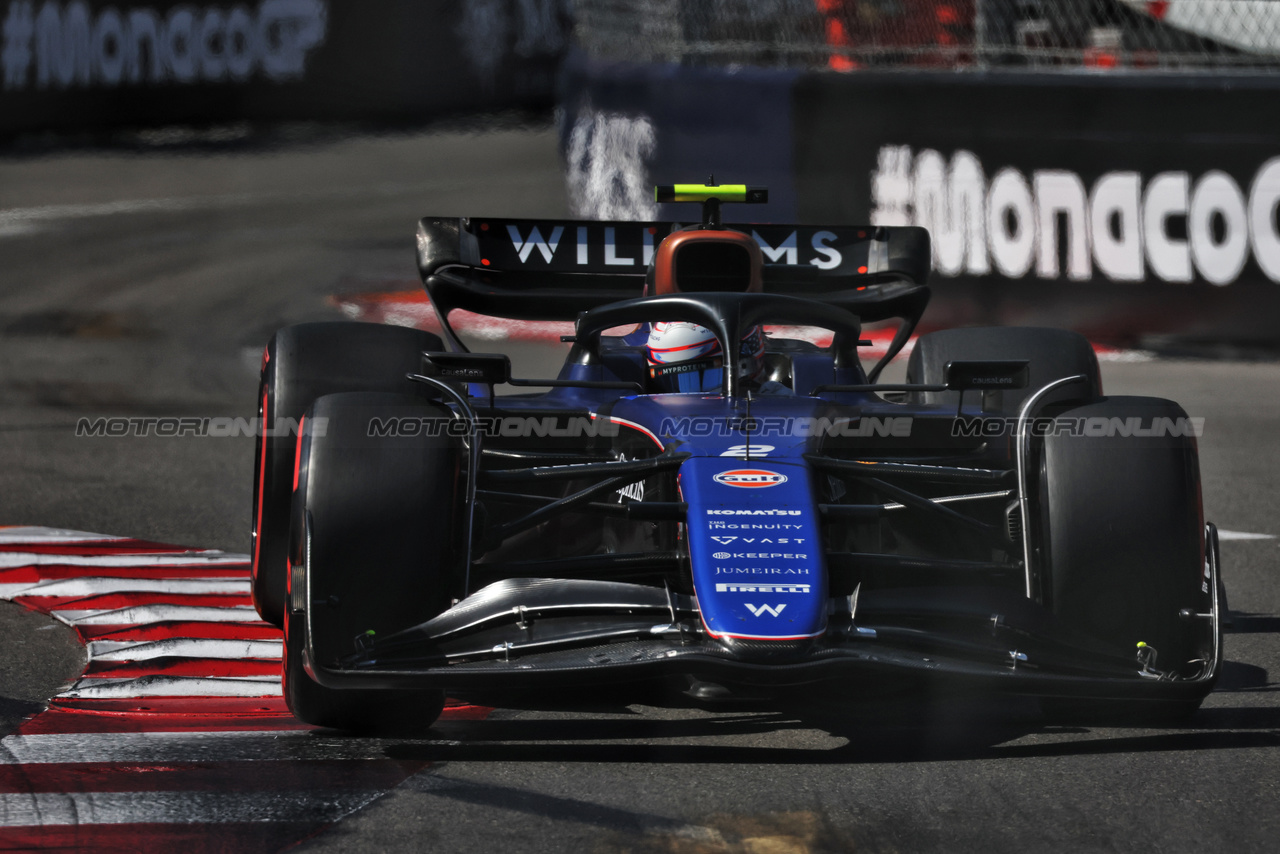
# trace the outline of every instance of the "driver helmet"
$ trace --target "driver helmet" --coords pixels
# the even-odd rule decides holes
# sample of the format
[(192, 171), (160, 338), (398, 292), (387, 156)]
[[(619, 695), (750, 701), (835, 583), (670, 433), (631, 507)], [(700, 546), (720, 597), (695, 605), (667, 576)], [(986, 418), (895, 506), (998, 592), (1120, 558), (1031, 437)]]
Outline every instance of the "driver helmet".
[[(714, 333), (708, 328), (689, 322), (659, 322), (651, 325), (646, 347), (646, 357), (651, 384), (660, 392), (719, 392), (722, 382), (722, 349)], [(739, 372), (748, 379), (755, 379), (763, 372), (764, 352), (764, 337), (758, 325), (744, 333), (739, 352)]]

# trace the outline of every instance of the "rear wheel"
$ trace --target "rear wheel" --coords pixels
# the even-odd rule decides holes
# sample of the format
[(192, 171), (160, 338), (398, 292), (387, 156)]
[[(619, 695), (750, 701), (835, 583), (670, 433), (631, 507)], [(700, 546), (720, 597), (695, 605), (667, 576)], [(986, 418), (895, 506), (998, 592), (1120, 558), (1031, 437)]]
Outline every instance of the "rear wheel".
[(296, 446), (294, 432), (287, 426), (301, 418), (313, 401), (321, 395), (349, 391), (382, 391), (421, 395), (420, 387), (405, 378), (406, 373), (419, 371), (421, 351), (444, 349), (439, 337), (421, 330), (367, 323), (330, 322), (301, 324), (281, 329), (273, 336), (264, 353), (258, 399), (259, 424), (272, 429), (260, 430), (256, 441), (253, 509), (252, 598), (259, 615), (268, 622), (281, 627), (284, 614), (286, 558), (289, 541), (289, 520)]
[[(1038, 554), (1045, 604), (1066, 625), (1118, 653), (1137, 657), (1139, 643), (1155, 651), (1154, 669), (1191, 677), (1202, 665), (1212, 640), (1200, 621), (1187, 621), (1178, 615), (1183, 608), (1206, 613), (1212, 601), (1205, 572), (1205, 544), (1197, 450), (1186, 414), (1176, 403), (1151, 397), (1110, 397), (1058, 412), (1058, 424), (1073, 426), (1076, 436), (1061, 430), (1043, 439), (1039, 477), (1040, 523)], [(1107, 716), (1176, 717), (1192, 713), (1200, 700), (1171, 703), (1118, 702), (1064, 707), (1073, 713), (1086, 710)], [(1049, 705), (1062, 712), (1064, 703)]]
[[(431, 618), (448, 607), (459, 580), (464, 553), (457, 533), (463, 509), (458, 494), (460, 455), (457, 441), (431, 427), (449, 422), (451, 413), (443, 406), (400, 395), (359, 393), (324, 396), (307, 413), (308, 428), (301, 445), (298, 488), (294, 501), (292, 545), (289, 602), (285, 636), (284, 693), (290, 709), (299, 719), (316, 725), (358, 731), (422, 729), (434, 722), (444, 705), (443, 691), (326, 687), (312, 677), (316, 666), (333, 667), (341, 656), (357, 651), (357, 638), (382, 638)], [(386, 428), (391, 423), (418, 427)]]

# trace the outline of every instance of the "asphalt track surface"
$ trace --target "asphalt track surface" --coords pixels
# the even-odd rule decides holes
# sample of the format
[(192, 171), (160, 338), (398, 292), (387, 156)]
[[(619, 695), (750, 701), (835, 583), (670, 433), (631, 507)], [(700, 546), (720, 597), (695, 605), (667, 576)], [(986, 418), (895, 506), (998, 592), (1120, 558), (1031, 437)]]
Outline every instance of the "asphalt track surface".
[[(687, 852), (993, 850), (1273, 851), (1280, 831), (1280, 558), (1280, 539), (1226, 539), (1222, 558), (1232, 617), (1223, 682), (1194, 718), (1173, 728), (1048, 725), (1031, 705), (950, 699), (937, 703), (816, 704), (798, 696), (781, 705), (700, 706), (673, 693), (559, 693), (513, 698), (482, 720), (450, 720), (422, 739), (347, 740), (299, 732), (319, 760), (359, 756), (400, 762), (409, 776), (384, 778), (380, 797), (347, 801), (319, 789), (312, 794), (329, 820), (299, 850), (463, 850)], [(50, 526), (242, 552), (248, 548), (252, 439), (242, 438), (76, 438), (80, 416), (251, 416), (260, 348), (277, 325), (340, 316), (331, 296), (403, 287), (413, 279), (412, 232), (421, 214), (564, 215), (567, 210), (552, 131), (536, 128), (321, 140), (275, 148), (248, 144), (212, 150), (170, 149), (66, 153), (0, 160), (0, 524)], [(1206, 422), (1201, 448), (1206, 516), (1228, 532), (1280, 535), (1279, 365), (1157, 360), (1103, 364), (1107, 391), (1172, 397)], [(69, 630), (35, 613), (5, 604), (0, 607), (0, 722), (6, 733), (79, 675), (85, 655)], [(210, 784), (229, 812), (262, 784), (231, 773)], [(533, 372), (556, 361), (550, 345), (520, 345), (518, 363)], [(265, 832), (255, 850), (273, 850), (293, 840)], [(17, 839), (0, 827), (0, 851)]]

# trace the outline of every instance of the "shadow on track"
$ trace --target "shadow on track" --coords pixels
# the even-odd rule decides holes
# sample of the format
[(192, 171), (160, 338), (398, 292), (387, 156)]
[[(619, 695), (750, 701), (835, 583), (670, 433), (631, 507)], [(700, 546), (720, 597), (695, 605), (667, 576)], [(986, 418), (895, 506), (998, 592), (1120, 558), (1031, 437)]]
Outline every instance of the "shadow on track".
[[(821, 765), (1063, 757), (1149, 752), (1203, 751), (1280, 746), (1280, 707), (1226, 706), (1219, 702), (1169, 726), (1059, 723), (1044, 718), (1035, 700), (914, 692), (872, 697), (748, 698), (709, 703), (691, 698), (676, 685), (668, 683), (508, 695), (487, 701), (517, 714), (480, 721), (447, 721), (416, 738), (386, 740), (385, 756), (402, 760), (496, 762)], [(1237, 696), (1274, 691), (1263, 668), (1227, 661), (1217, 696)]]

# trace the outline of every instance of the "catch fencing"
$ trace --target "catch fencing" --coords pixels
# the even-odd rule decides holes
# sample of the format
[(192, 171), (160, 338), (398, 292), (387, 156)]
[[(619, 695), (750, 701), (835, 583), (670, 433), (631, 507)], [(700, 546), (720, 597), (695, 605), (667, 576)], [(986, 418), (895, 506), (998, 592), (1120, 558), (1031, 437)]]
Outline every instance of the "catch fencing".
[(588, 218), (668, 220), (693, 215), (679, 206), (656, 205), (642, 188), (706, 178), (769, 185), (770, 202), (748, 213), (761, 221), (833, 225), (920, 225), (933, 237), (933, 300), (924, 325), (986, 324), (1066, 326), (1108, 343), (1173, 350), (1221, 345), (1271, 351), (1280, 344), (1280, 143), (1280, 76), (911, 72), (866, 70), (850, 73), (690, 67), (669, 63), (613, 63), (577, 57), (571, 60), (562, 105), (569, 197), (577, 213)]
[(642, 4), (625, 0), (576, 0), (578, 40), (590, 56), (600, 59), (673, 62), (725, 66), (738, 64), (809, 69), (827, 67), (839, 70), (908, 68), (963, 70), (1095, 69), (1181, 71), (1280, 72), (1280, 4), (1271, 0), (651, 0)]

